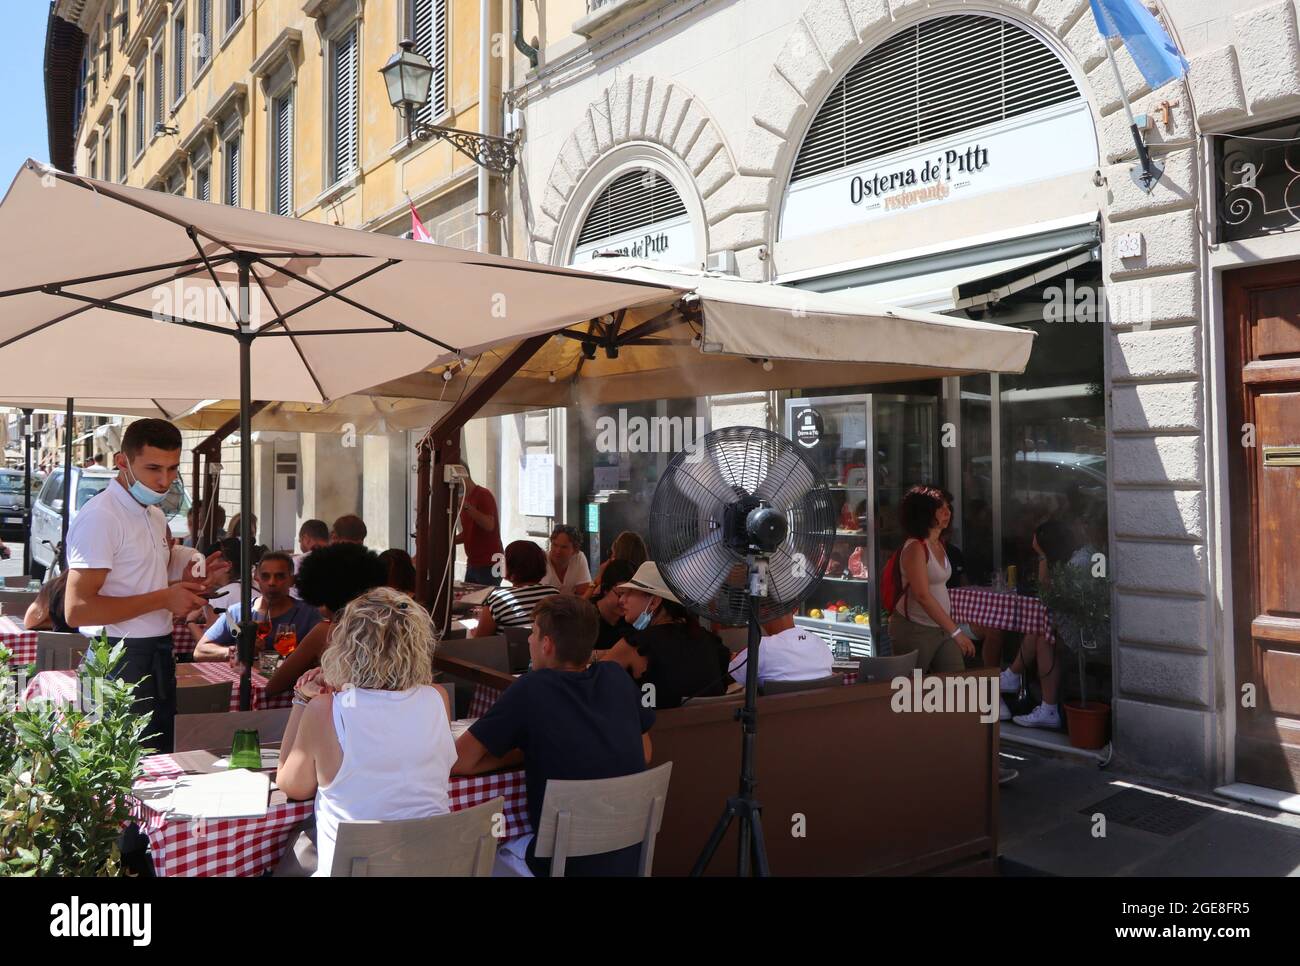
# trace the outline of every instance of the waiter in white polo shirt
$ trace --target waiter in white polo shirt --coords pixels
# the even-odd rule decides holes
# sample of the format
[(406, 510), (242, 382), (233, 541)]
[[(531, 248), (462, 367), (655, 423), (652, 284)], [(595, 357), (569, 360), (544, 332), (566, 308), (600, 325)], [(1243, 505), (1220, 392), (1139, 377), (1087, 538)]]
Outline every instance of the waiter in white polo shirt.
[[(171, 753), (176, 702), (171, 614), (186, 614), (206, 604), (198, 594), (229, 565), (220, 566), (219, 552), (206, 560), (189, 549), (174, 559), (166, 518), (159, 506), (178, 475), (182, 443), (180, 431), (164, 419), (142, 419), (128, 425), (114, 463), (119, 471), (115, 481), (85, 504), (72, 520), (67, 535), (68, 580), (64, 605), (69, 624), (96, 635), (100, 626), (106, 628), (110, 645), (124, 640), (127, 654), (113, 676), (137, 684), (135, 712), (152, 714), (144, 744)], [(168, 575), (176, 570), (181, 579), (171, 582)]]

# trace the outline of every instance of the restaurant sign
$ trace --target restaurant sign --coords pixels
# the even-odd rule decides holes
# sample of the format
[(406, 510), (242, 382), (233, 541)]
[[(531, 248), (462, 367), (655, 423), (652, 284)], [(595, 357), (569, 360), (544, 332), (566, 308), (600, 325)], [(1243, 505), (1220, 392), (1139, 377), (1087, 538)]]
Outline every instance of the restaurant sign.
[(1078, 99), (963, 132), (951, 138), (933, 141), (792, 183), (788, 188), (782, 213), (781, 238), (798, 238), (832, 229), (870, 222), (905, 210), (939, 205), (951, 198), (963, 199), (998, 191), (1021, 189), (1033, 183), (1071, 173), (1094, 170), (1097, 162), (1097, 148), (1091, 116), (1086, 101)]
[(599, 253), (631, 258), (663, 262), (676, 265), (698, 267), (700, 260), (696, 253), (695, 233), (688, 214), (675, 217), (584, 244), (575, 250), (571, 264), (576, 265), (587, 263)]
[(809, 407), (800, 410), (794, 417), (793, 435), (796, 442), (806, 449), (812, 449), (818, 445), (824, 432), (824, 423), (820, 414), (815, 410)]

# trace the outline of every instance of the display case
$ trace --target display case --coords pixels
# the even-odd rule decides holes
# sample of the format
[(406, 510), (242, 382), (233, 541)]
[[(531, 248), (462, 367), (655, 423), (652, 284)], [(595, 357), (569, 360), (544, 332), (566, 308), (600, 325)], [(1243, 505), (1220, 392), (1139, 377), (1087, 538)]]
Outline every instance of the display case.
[(824, 476), (836, 505), (837, 531), (823, 583), (802, 603), (795, 623), (816, 630), (840, 657), (873, 656), (881, 630), (876, 574), (902, 541), (897, 515), (898, 502), (909, 487), (919, 482), (941, 482), (938, 454), (938, 400), (930, 395), (871, 394), (787, 399), (785, 410), (785, 431)]

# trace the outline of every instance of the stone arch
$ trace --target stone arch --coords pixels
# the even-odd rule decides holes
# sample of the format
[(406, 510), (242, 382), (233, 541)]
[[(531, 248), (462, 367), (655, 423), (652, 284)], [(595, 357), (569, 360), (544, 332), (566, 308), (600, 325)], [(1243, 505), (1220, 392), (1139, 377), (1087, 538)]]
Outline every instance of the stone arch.
[[(804, 134), (832, 87), (861, 56), (899, 30), (922, 19), (950, 13), (991, 14), (1007, 18), (1042, 38), (1068, 65), (1091, 107), (1104, 167), (1133, 152), (1122, 101), (1086, 0), (981, 0), (973, 3), (931, 2), (924, 0), (809, 0), (771, 68), (740, 157), (740, 177), (752, 182), (751, 195), (762, 198), (761, 215), (738, 241), (755, 252), (770, 248), (785, 187)], [(1165, 98), (1181, 101), (1173, 110), (1171, 129), (1150, 133), (1152, 144), (1181, 141), (1195, 137), (1188, 97), (1179, 95), (1180, 82), (1153, 93), (1129, 58), (1121, 57), (1119, 63), (1124, 86), (1136, 112)], [(1195, 203), (1195, 167), (1188, 151), (1186, 164), (1173, 165), (1151, 197), (1126, 187), (1127, 176), (1110, 178), (1112, 200), (1146, 210), (1164, 210)], [(765, 279), (766, 259), (737, 255), (744, 277)]]
[[(681, 85), (658, 76), (630, 74), (617, 81), (590, 104), (557, 155), (530, 225), (530, 258), (545, 263), (564, 255), (555, 253), (567, 212), (594, 166), (614, 152), (641, 145), (648, 151), (660, 150), (698, 196), (698, 205), (685, 198), (689, 210), (703, 211), (706, 251), (725, 249), (736, 229), (734, 219), (742, 209), (735, 182), (739, 181), (733, 153), (703, 101)], [(752, 207), (762, 203), (753, 198)]]

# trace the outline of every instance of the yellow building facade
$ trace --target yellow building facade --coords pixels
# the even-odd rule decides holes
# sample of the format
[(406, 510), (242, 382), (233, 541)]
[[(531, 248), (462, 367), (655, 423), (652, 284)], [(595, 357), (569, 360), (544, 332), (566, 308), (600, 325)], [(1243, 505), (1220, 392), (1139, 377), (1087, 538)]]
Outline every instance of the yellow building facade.
[[(506, 0), (140, 0), (56, 0), (47, 43), (46, 100), (61, 105), (49, 114), (52, 162), (96, 178), (345, 227), (401, 235), (412, 229), (411, 203), (436, 243), (502, 252), (504, 191), (496, 174), (480, 187), (480, 166), (445, 140), (409, 138), (406, 119), (391, 105), (381, 69), (409, 38), (435, 68), (429, 105), (417, 116), (425, 124), (498, 134), (503, 122), (501, 100)], [(349, 444), (336, 435), (255, 433), (255, 503), (259, 542), (275, 547), (292, 547), (302, 520), (360, 513), (370, 527), (373, 548), (409, 546), (412, 437), (405, 433), (358, 438)], [(223, 448), (220, 500), (232, 515), (238, 505), (238, 448), (230, 443)], [(487, 33), (489, 60), (480, 62), (480, 37)], [(188, 485), (188, 449), (204, 434), (186, 433)], [(486, 109), (480, 114), (480, 90), (487, 86)]]
[[(75, 148), (76, 172), (127, 184), (351, 227), (400, 234), (410, 228), (409, 196), (437, 241), (461, 247), (476, 247), (475, 163), (444, 140), (410, 141), (402, 115), (390, 105), (380, 69), (409, 37), (436, 67), (430, 104), (419, 117), (431, 124), (478, 131), (480, 3), (471, 0), (60, 0), (54, 12), (86, 34)], [(500, 56), (490, 69), (489, 118), (500, 128)], [(500, 38), (501, 3), (492, 2), (490, 34)], [(488, 246), (499, 251), (499, 231), (490, 231)]]

